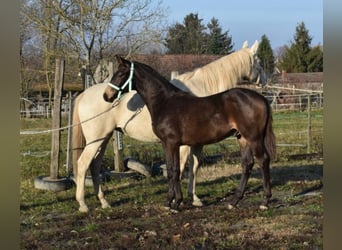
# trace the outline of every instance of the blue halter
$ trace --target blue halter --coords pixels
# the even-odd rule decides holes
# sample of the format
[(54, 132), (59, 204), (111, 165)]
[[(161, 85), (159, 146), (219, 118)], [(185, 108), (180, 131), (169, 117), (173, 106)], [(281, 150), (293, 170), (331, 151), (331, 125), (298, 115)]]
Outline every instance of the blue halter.
[(128, 86), (129, 91), (133, 90), (132, 89), (132, 83), (134, 68), (134, 64), (135, 63), (131, 62), (130, 73), (129, 77), (124, 84), (120, 87), (117, 86), (109, 82), (108, 85), (114, 89), (118, 91), (118, 94), (116, 99), (119, 100), (121, 96), (124, 89)]

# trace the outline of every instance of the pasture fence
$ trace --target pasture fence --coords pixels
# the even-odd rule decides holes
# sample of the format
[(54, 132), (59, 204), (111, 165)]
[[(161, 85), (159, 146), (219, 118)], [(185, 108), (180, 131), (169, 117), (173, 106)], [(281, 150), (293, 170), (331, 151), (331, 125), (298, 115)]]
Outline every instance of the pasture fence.
[(301, 89), (293, 87), (280, 86), (272, 85), (266, 85), (260, 92), (270, 101), (273, 110), (294, 110), (303, 111), (307, 110), (310, 105), (310, 109), (323, 109), (323, 90), (307, 89)]
[[(317, 153), (321, 154), (323, 150), (322, 144), (323, 132), (323, 95), (320, 106), (309, 101), (313, 98), (306, 98), (307, 103), (304, 110), (303, 105), (299, 110), (300, 102), (293, 106), (280, 104), (273, 110), (273, 123), (277, 141), (277, 147), (280, 157), (299, 154)], [(114, 133), (112, 141), (113, 149), (108, 148), (105, 158), (111, 162), (116, 172), (122, 172), (124, 168), (123, 165), (123, 159), (126, 157), (132, 157), (145, 163), (149, 162), (149, 158), (157, 159), (163, 156), (160, 145), (156, 145), (152, 143), (145, 143), (132, 140), (126, 137), (122, 138), (122, 134)], [(229, 138), (214, 145), (208, 145), (208, 151), (207, 155), (214, 155), (224, 151), (234, 152), (238, 150), (235, 138)], [(22, 157), (48, 157), (50, 148), (46, 147), (39, 152), (32, 150), (29, 152), (21, 152)], [(70, 145), (69, 146), (61, 145), (62, 156), (66, 158), (66, 170), (70, 169), (69, 157), (66, 153), (70, 150)], [(69, 125), (62, 127), (64, 130), (62, 136), (66, 137), (70, 135), (66, 131)], [(34, 137), (35, 133), (20, 133), (24, 136), (30, 136)], [(64, 117), (64, 124), (66, 124), (68, 119)], [(68, 139), (66, 143), (71, 143)]]
[[(313, 150), (312, 141), (314, 140), (314, 136), (318, 135), (322, 138), (322, 126), (315, 126), (323, 120), (318, 116), (312, 116), (312, 110), (323, 110), (323, 91), (314, 89), (303, 89), (281, 85), (267, 85), (256, 90), (264, 95), (270, 103), (273, 111), (278, 112), (299, 111), (300, 118), (296, 117), (290, 123), (298, 122), (299, 119), (303, 120), (305, 124), (297, 128), (294, 126), (292, 131), (280, 132), (275, 135), (281, 140), (277, 140), (277, 147), (300, 148), (306, 148), (306, 153), (311, 153)], [(72, 165), (71, 154), (71, 128), (76, 125), (71, 123), (74, 96), (69, 91), (59, 98), (61, 99), (52, 101), (60, 107), (49, 111), (47, 99), (33, 100), (35, 99), (20, 98), (21, 103), (25, 103), (25, 105), (21, 105), (20, 118), (50, 118), (54, 119), (55, 114), (68, 118), (69, 124), (63, 127), (53, 126), (53, 129), (48, 129), (44, 131), (21, 131), (20, 134), (28, 134), (33, 135), (40, 132), (57, 134), (62, 130), (68, 129), (67, 137), (66, 160), (67, 173), (70, 171)], [(113, 133), (114, 166), (117, 172), (122, 172), (124, 168), (123, 163), (123, 136), (121, 132)], [(58, 167), (54, 166), (51, 160), (51, 175), (55, 178), (57, 175)], [(23, 152), (22, 155), (29, 156), (47, 155), (37, 152)], [(280, 124), (284, 122), (289, 122), (287, 117), (283, 122), (280, 116), (275, 118), (275, 124)], [(287, 141), (286, 138), (294, 137), (289, 134), (293, 134), (298, 140)], [(61, 146), (52, 146), (56, 149), (49, 151), (55, 154)], [(176, 76), (179, 72), (172, 72), (171, 79)], [(124, 145), (130, 148), (138, 147), (137, 145)], [(144, 146), (144, 143), (137, 143), (141, 146)], [(224, 143), (231, 140), (228, 138)], [(54, 160), (56, 163), (58, 160)]]
[[(319, 90), (301, 89), (277, 86), (273, 85), (271, 86), (267, 86), (261, 89), (257, 89), (257, 91), (264, 95), (268, 100), (271, 104), (273, 110), (284, 110), (282, 111), (292, 110), (305, 111), (310, 103), (311, 109), (323, 109), (323, 91)], [(43, 98), (38, 101), (34, 98), (20, 98), (21, 103), (24, 102), (29, 105), (20, 105), (20, 118), (49, 118), (53, 116), (53, 110), (49, 110), (48, 105), (48, 98)], [(68, 117), (72, 106), (69, 103), (73, 101), (70, 97), (70, 92), (66, 92), (62, 97), (60, 110), (62, 117)]]

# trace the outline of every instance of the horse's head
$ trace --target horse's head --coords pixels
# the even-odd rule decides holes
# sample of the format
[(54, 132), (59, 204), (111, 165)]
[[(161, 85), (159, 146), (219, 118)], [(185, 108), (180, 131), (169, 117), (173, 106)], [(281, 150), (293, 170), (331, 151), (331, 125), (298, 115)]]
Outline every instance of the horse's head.
[(248, 44), (246, 41), (243, 45), (242, 49), (247, 49), (250, 54), (251, 59), (252, 57), (252, 65), (251, 69), (250, 74), (246, 77), (248, 81), (253, 82), (254, 82), (259, 85), (264, 86), (266, 83), (266, 77), (262, 67), (260, 64), (260, 60), (257, 55), (257, 52), (259, 44), (257, 39), (250, 49), (249, 47), (248, 49)]
[(132, 86), (133, 73), (134, 69), (134, 64), (129, 61), (124, 59), (117, 55), (115, 57), (118, 63), (118, 70), (116, 71), (108, 84), (107, 88), (105, 90), (103, 96), (104, 100), (108, 102), (112, 102), (116, 99), (119, 99), (122, 93), (126, 92), (131, 90)]

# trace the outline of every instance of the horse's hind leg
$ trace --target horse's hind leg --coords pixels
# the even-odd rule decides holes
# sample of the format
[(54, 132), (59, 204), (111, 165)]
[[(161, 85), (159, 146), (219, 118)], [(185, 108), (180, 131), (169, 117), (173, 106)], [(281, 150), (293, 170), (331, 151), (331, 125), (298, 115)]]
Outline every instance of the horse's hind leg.
[(260, 209), (264, 209), (262, 210), (268, 209), (268, 205), (269, 201), (272, 196), (271, 190), (270, 179), (270, 158), (265, 149), (262, 145), (258, 145), (256, 148), (255, 156), (262, 171), (263, 179), (264, 197), (264, 201), (263, 205), (260, 206)]
[(236, 207), (239, 201), (243, 198), (245, 191), (246, 185), (250, 176), (254, 163), (253, 153), (251, 148), (247, 141), (243, 138), (240, 138), (239, 140), (241, 155), (242, 175), (241, 177), (239, 186), (235, 193), (235, 198), (234, 196), (233, 200), (229, 206), (230, 209)]
[(203, 204), (196, 194), (196, 180), (197, 172), (202, 151), (203, 146), (193, 146), (191, 147), (190, 156), (190, 162), (189, 167), (190, 165), (189, 174), (188, 193), (189, 196), (192, 197), (192, 205), (195, 206), (203, 206)]
[(100, 145), (100, 142), (95, 142), (97, 143), (90, 144), (86, 146), (79, 159), (78, 158), (77, 166), (76, 187), (76, 199), (79, 203), (79, 211), (82, 212), (88, 212), (89, 209), (85, 203), (84, 198), (85, 177), (87, 169), (88, 169)]
[(95, 193), (100, 201), (102, 206), (102, 208), (110, 208), (110, 206), (106, 200), (105, 200), (103, 191), (101, 185), (100, 171), (101, 169), (101, 163), (105, 152), (106, 146), (110, 137), (109, 135), (104, 141), (101, 146), (99, 151), (93, 160), (90, 166), (90, 169), (92, 177), (94, 189)]
[(188, 146), (182, 145), (184, 146), (180, 146), (180, 179), (182, 178), (185, 168), (186, 163), (188, 158), (190, 154), (190, 147)]

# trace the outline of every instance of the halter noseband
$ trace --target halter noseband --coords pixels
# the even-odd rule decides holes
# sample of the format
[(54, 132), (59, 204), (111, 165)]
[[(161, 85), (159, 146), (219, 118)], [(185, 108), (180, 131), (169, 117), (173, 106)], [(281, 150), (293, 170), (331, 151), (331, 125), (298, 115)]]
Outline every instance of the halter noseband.
[(134, 68), (134, 64), (135, 63), (131, 62), (130, 73), (129, 77), (123, 85), (119, 87), (109, 82), (108, 85), (114, 89), (118, 91), (117, 100), (120, 99), (121, 95), (123, 91), (127, 86), (127, 84), (130, 92), (132, 89), (132, 83)]

